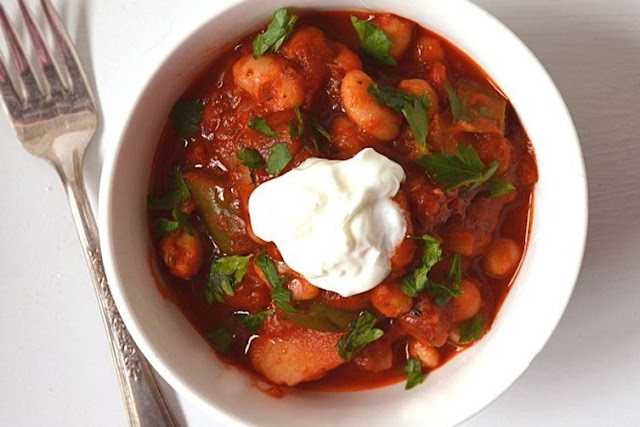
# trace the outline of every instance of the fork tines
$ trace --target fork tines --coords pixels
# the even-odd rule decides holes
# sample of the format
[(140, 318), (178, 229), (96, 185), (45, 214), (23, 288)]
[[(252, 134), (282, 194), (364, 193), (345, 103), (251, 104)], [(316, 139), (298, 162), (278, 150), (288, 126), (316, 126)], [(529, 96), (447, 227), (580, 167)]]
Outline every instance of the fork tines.
[(43, 37), (42, 32), (36, 23), (31, 12), (23, 0), (18, 0), (20, 10), (37, 58), (37, 65), (41, 70), (44, 77), (44, 87), (40, 88), (34, 73), (26, 57), (22, 44), (3, 7), (0, 4), (0, 22), (7, 44), (10, 56), (18, 75), (20, 85), (12, 85), (8, 70), (0, 57), (0, 92), (12, 117), (13, 111), (20, 104), (55, 102), (57, 98), (68, 98), (69, 93), (73, 93), (76, 99), (86, 98), (93, 102), (93, 96), (70, 39), (58, 15), (49, 0), (41, 0), (44, 15), (53, 35), (54, 41), (70, 80), (69, 88), (66, 87)]

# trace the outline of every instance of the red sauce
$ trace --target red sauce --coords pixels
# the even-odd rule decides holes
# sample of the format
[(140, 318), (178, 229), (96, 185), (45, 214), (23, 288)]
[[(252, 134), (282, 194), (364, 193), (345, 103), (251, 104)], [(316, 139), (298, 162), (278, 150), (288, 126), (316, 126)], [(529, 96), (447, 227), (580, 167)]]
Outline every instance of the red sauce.
[[(391, 142), (380, 142), (358, 129), (358, 141), (363, 146), (370, 146), (403, 166), (408, 179), (402, 190), (409, 201), (411, 219), (415, 234), (429, 233), (443, 242), (443, 260), (429, 273), (432, 280), (443, 280), (453, 255), (462, 244), (452, 236), (472, 236), (475, 243), (471, 254), (462, 257), (463, 277), (476, 283), (482, 298), (479, 313), (486, 318), (488, 331), (516, 275), (515, 271), (501, 279), (487, 274), (482, 260), (495, 238), (505, 238), (515, 242), (521, 254), (525, 252), (532, 209), (532, 194), (537, 175), (533, 149), (515, 113), (507, 100), (504, 140), (481, 133), (459, 132), (453, 122), (448, 99), (439, 76), (444, 76), (453, 87), (466, 80), (498, 97), (502, 96), (492, 81), (468, 56), (437, 34), (415, 26), (408, 49), (395, 66), (374, 66), (365, 63), (365, 71), (379, 84), (395, 86), (403, 79), (422, 78), (435, 87), (441, 111), (433, 117), (427, 144), (432, 152), (453, 151), (458, 143), (471, 144), (487, 164), (502, 148), (496, 141), (507, 144), (511, 156), (500, 174), (514, 184), (516, 190), (505, 196), (490, 198), (485, 194), (456, 192), (435, 197), (431, 193), (442, 186), (435, 185), (418, 164), (405, 130)], [(179, 138), (171, 121), (167, 123), (155, 154), (149, 189), (150, 194), (165, 194), (170, 186), (170, 172), (177, 165), (182, 165), (184, 173), (196, 171), (225, 182), (233, 196), (239, 199), (239, 216), (249, 223), (245, 201), (252, 188), (246, 168), (237, 166), (236, 152), (243, 147), (254, 147), (265, 157), (275, 142), (246, 128), (251, 117), (266, 117), (279, 132), (295, 117), (293, 111), (267, 112), (251, 96), (242, 93), (235, 84), (231, 70), (237, 60), (250, 52), (255, 33), (238, 41), (235, 46), (223, 50), (185, 92), (181, 99), (200, 100), (204, 105), (204, 116), (199, 132), (189, 138)], [(153, 236), (152, 261), (159, 289), (179, 306), (197, 331), (206, 339), (206, 332), (214, 328), (226, 327), (236, 335), (226, 356), (218, 353), (222, 360), (246, 370), (255, 378), (269, 382), (253, 365), (247, 351), (253, 334), (232, 321), (234, 311), (240, 306), (254, 312), (271, 307), (268, 291), (251, 264), (244, 280), (235, 287), (236, 296), (223, 303), (208, 303), (204, 295), (211, 257), (222, 252), (202, 218), (201, 210), (188, 212), (201, 242), (202, 261), (195, 275), (187, 280), (175, 277), (165, 263), (167, 256), (159, 238)], [(352, 361), (341, 365), (318, 380), (302, 383), (297, 387), (307, 390), (343, 391), (374, 388), (404, 380), (406, 376), (403, 371), (407, 358), (407, 343), (411, 336), (396, 320), (385, 319), (378, 326), (390, 336), (393, 355), (391, 368), (376, 372), (364, 370)], [(357, 53), (360, 43), (349, 18), (352, 13), (365, 19), (366, 13), (341, 12), (313, 12), (301, 15), (296, 28), (312, 25), (322, 30), (331, 42), (341, 42)], [(312, 117), (329, 130), (335, 118), (344, 112), (332, 91), (332, 77), (326, 77), (313, 97), (307, 98), (302, 110), (307, 118)], [(311, 153), (303, 148), (301, 141), (287, 142), (294, 157), (286, 171), (309, 157), (344, 158), (349, 156), (326, 140), (320, 140), (318, 151)], [(441, 365), (467, 347), (455, 344), (455, 332), (438, 350)], [(337, 301), (345, 306), (350, 304), (377, 313), (367, 294), (358, 300)], [(442, 49), (444, 57), (429, 61), (418, 52), (426, 46)], [(264, 248), (248, 239), (239, 252), (244, 254), (261, 252)], [(160, 218), (167, 218), (168, 212), (148, 209), (149, 226)], [(399, 272), (400, 276), (409, 272), (419, 263), (420, 250), (416, 250), (412, 263)], [(272, 178), (264, 172), (256, 171), (256, 184)], [(286, 332), (286, 327), (278, 337), (286, 340), (298, 332)], [(308, 91), (316, 74), (311, 72), (305, 79)], [(421, 217), (432, 208), (438, 210), (425, 222)], [(279, 396), (280, 389), (266, 386), (267, 393)], [(322, 291), (317, 299), (326, 302), (332, 298)], [(272, 246), (267, 253), (278, 261), (277, 251)], [(439, 309), (445, 318), (450, 318), (449, 308)], [(294, 63), (294, 68), (304, 75), (304, 66)], [(462, 322), (450, 322), (452, 331), (458, 328)], [(419, 192), (427, 195), (422, 205)], [(264, 326), (256, 335), (267, 333)], [(307, 301), (296, 304), (303, 309)], [(279, 325), (268, 327), (279, 331)]]

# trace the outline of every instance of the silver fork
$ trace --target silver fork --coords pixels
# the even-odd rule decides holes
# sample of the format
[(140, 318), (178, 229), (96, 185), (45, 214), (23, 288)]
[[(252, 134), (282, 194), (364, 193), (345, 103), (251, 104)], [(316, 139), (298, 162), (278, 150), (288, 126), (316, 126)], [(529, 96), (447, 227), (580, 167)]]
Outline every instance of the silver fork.
[(0, 22), (20, 84), (13, 85), (6, 67), (0, 57), (0, 93), (17, 135), (27, 151), (50, 162), (57, 171), (63, 182), (69, 201), (72, 213), (90, 270), (117, 371), (131, 426), (176, 426), (163, 397), (150, 367), (129, 335), (115, 305), (105, 276), (95, 220), (84, 188), (82, 167), (85, 150), (95, 133), (99, 122), (94, 97), (72, 43), (59, 17), (49, 0), (41, 0), (41, 4), (70, 83), (67, 88), (44, 41), (40, 30), (23, 0), (17, 0), (45, 81), (44, 87), (40, 88), (16, 34), (1, 4), (0, 7)]

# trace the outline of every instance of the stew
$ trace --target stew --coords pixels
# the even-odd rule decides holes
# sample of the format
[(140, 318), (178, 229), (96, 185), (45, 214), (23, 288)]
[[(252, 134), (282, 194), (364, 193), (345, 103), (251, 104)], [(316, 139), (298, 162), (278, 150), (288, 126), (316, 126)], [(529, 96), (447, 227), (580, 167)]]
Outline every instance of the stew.
[[(173, 108), (157, 148), (150, 180), (148, 211), (154, 266), (160, 288), (178, 305), (196, 329), (212, 344), (220, 358), (271, 384), (317, 390), (354, 390), (371, 388), (406, 380), (406, 389), (420, 384), (428, 373), (482, 337), (488, 331), (515, 276), (526, 246), (537, 170), (533, 148), (511, 104), (486, 74), (466, 55), (442, 37), (407, 20), (390, 14), (341, 11), (297, 13), (281, 8), (268, 26), (221, 51), (204, 73), (196, 79)], [(353, 160), (368, 148), (401, 166), (404, 178), (391, 200), (404, 219), (404, 233), (389, 259), (389, 273), (368, 291), (346, 296), (317, 287), (314, 280), (287, 265), (278, 246), (255, 235), (248, 207), (253, 191), (271, 180), (279, 180), (310, 159)], [(303, 202), (292, 198), (280, 204), (280, 211), (295, 214)]]

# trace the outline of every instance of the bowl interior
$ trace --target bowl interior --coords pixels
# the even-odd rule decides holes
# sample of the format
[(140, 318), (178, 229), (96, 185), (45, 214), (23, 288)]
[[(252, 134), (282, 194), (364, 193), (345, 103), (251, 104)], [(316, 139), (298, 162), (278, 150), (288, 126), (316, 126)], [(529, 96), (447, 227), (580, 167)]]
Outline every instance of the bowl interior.
[(145, 205), (152, 158), (169, 109), (197, 74), (213, 59), (217, 48), (233, 41), (267, 21), (276, 8), (289, 5), (281, 1), (239, 0), (216, 17), (202, 17), (201, 27), (194, 31), (184, 27), (184, 40), (179, 46), (167, 47), (167, 59), (142, 90), (118, 145), (105, 161), (100, 198), (102, 242), (106, 269), (116, 301), (126, 324), (144, 354), (171, 385), (209, 410), (225, 416), (227, 423), (275, 424), (336, 425), (354, 425), (364, 420), (373, 425), (387, 425), (391, 419), (396, 423), (454, 425), (478, 411), (504, 391), (525, 369), (547, 341), (568, 302), (580, 266), (586, 234), (587, 212), (586, 180), (578, 139), (567, 109), (548, 75), (527, 48), (494, 18), (467, 1), (424, 0), (420, 2), (390, 2), (382, 0), (305, 0), (304, 8), (385, 10), (407, 17), (451, 40), (484, 68), (512, 102), (537, 152), (540, 179), (535, 192), (533, 225), (529, 247), (520, 272), (491, 330), (481, 341), (433, 373), (422, 386), (405, 393), (402, 384), (358, 393), (330, 393), (292, 392), (282, 399), (275, 399), (258, 390), (247, 375), (221, 363), (206, 342), (197, 334), (178, 308), (159, 294), (150, 271)]

